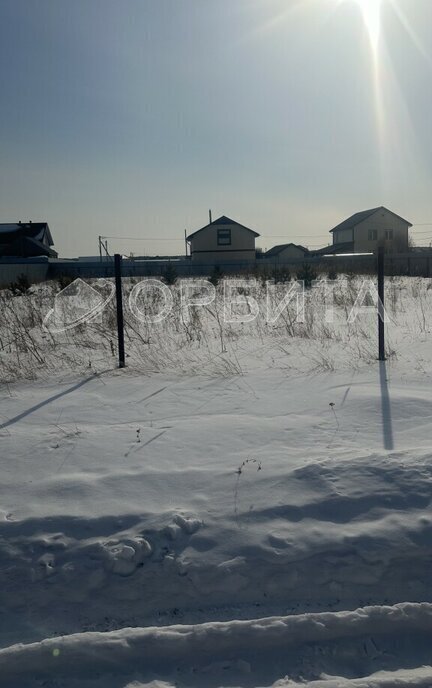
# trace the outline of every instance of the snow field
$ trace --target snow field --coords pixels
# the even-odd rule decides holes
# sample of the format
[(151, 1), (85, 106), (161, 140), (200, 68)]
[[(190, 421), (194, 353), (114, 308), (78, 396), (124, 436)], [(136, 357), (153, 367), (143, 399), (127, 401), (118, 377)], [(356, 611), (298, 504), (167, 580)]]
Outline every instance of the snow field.
[[(67, 343), (38, 341), (35, 325), (33, 348), (21, 352), (24, 372), (32, 363), (35, 380), (3, 384), (0, 393), (0, 680), (7, 686), (93, 687), (266, 688), (270, 686), (432, 686), (430, 645), (432, 545), (432, 485), (430, 365), (431, 359), (427, 282), (404, 283), (395, 298), (394, 321), (389, 324), (389, 345), (397, 351), (385, 364), (374, 361), (376, 322), (371, 319), (324, 337), (323, 326), (314, 321), (290, 334), (291, 322), (271, 333), (260, 323), (222, 333), (225, 349), (222, 353), (219, 329), (203, 319), (192, 333), (168, 323), (152, 343), (122, 371), (96, 372), (107, 353), (104, 328), (86, 330), (86, 354), (79, 350), (79, 333), (68, 335)], [(55, 366), (48, 379), (45, 359), (39, 368), (34, 362), (42, 349)], [(87, 354), (93, 358), (84, 376), (77, 373)], [(14, 351), (2, 353), (10, 362)]]

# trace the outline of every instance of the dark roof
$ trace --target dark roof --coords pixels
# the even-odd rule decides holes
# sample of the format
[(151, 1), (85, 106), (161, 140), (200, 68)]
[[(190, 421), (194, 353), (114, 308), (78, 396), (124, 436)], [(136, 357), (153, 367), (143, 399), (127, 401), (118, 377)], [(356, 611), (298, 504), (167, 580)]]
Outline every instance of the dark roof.
[(293, 246), (299, 249), (305, 253), (307, 253), (310, 251), (308, 249), (300, 245), (299, 245), (292, 242), (285, 244), (277, 245), (268, 250), (265, 254), (265, 257), (272, 257), (277, 255), (283, 251), (285, 249), (290, 246)]
[(42, 243), (42, 242), (31, 237), (25, 237), (25, 241), (28, 246), (31, 247), (30, 250), (31, 255), (47, 255), (51, 257), (57, 257), (57, 252), (53, 249)]
[(354, 248), (354, 242), (339, 242), (319, 249), (312, 252), (313, 255), (325, 255), (341, 253), (348, 253), (353, 252)]
[(411, 223), (398, 215), (389, 210), (383, 206), (363, 211), (356, 213), (329, 231), (332, 232), (339, 230), (350, 229), (362, 222), (369, 217), (375, 213), (380, 210), (384, 210), (405, 222), (411, 227), (412, 225)]
[(23, 236), (32, 238), (38, 240), (44, 235), (49, 246), (54, 244), (50, 230), (47, 222), (19, 222), (15, 223), (0, 223), (0, 243), (7, 243), (13, 240), (18, 236)]
[(0, 256), (31, 257), (42, 256), (57, 257), (57, 253), (53, 249), (43, 242), (28, 236), (24, 236), (17, 234), (15, 239), (6, 243), (0, 243)]
[(57, 253), (50, 247), (53, 246), (53, 240), (47, 222), (35, 222), (19, 223), (0, 223), (0, 254), (3, 256), (38, 256), (43, 255), (56, 257)]
[(195, 236), (199, 232), (203, 231), (203, 230), (213, 226), (234, 225), (241, 227), (254, 234), (255, 237), (261, 236), (258, 233), (243, 225), (233, 220), (226, 216), (222, 216), (217, 219), (206, 225), (200, 229), (195, 231), (187, 237), (187, 241), (188, 240)]

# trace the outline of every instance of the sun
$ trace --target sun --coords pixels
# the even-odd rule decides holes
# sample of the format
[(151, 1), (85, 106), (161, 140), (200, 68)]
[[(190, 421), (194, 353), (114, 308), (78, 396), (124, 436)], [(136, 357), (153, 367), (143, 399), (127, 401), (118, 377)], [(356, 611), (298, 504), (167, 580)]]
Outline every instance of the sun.
[(368, 33), (370, 42), (374, 52), (377, 50), (381, 31), (381, 18), (382, 0), (351, 0), (358, 5), (361, 11), (366, 29)]

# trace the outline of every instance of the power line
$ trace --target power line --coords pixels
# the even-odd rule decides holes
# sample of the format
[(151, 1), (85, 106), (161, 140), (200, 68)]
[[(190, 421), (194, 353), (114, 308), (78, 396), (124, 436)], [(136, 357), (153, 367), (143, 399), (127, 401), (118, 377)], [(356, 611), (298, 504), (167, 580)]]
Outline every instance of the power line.
[[(184, 239), (173, 238), (153, 237), (135, 237), (113, 236), (105, 236), (105, 235), (101, 238), (108, 239), (112, 239), (134, 241), (184, 241)], [(259, 236), (262, 238), (279, 238), (288, 239), (297, 238), (295, 239), (311, 238), (318, 239), (317, 235), (296, 235), (292, 236), (282, 235), (263, 235), (263, 234)]]
[(104, 239), (116, 239), (132, 241), (180, 241), (184, 242), (184, 238), (180, 239), (172, 238), (173, 239), (167, 238), (139, 237), (135, 237), (113, 236), (103, 236)]
[[(298, 238), (320, 238), (316, 234), (312, 235), (307, 235), (301, 234), (303, 235), (290, 235), (291, 237)], [(286, 234), (282, 235), (267, 235), (261, 234), (260, 236), (272, 238), (288, 238)]]
[[(111, 235), (113, 236), (103, 236), (104, 239), (111, 239), (127, 241), (142, 241), (173, 242), (184, 242), (184, 238), (147, 237), (131, 237), (117, 236)], [(278, 239), (293, 240), (291, 239), (301, 240), (309, 238), (319, 239), (319, 236), (315, 235), (275, 235), (263, 234), (259, 236), (262, 239)], [(412, 226), (414, 227), (423, 226), (432, 226), (432, 222), (430, 223), (418, 223)], [(430, 230), (425, 231), (416, 231), (416, 235), (421, 235), (430, 234)], [(326, 236), (319, 244), (309, 244), (312, 246), (318, 246), (325, 242), (327, 238)]]
[[(161, 238), (147, 237), (145, 238), (135, 237), (104, 236), (102, 237), (106, 239), (121, 241), (130, 241), (153, 242), (184, 242), (184, 239), (172, 238)], [(287, 244), (297, 237), (289, 237), (277, 235), (260, 235), (261, 241), (265, 241), (269, 239), (280, 238), (286, 239)], [(329, 244), (327, 237), (316, 243), (305, 242), (312, 246), (320, 246)], [(307, 237), (300, 237), (301, 240)], [(316, 239), (319, 239), (319, 237), (312, 237)]]

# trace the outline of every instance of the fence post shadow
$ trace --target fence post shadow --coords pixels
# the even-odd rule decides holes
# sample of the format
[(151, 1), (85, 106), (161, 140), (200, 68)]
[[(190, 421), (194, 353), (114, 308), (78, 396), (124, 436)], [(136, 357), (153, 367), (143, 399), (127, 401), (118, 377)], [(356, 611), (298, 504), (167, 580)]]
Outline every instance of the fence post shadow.
[(0, 431), (20, 421), (27, 416), (41, 408), (80, 388), (89, 382), (98, 378), (100, 374), (95, 373), (90, 376), (81, 380), (65, 390), (55, 394), (29, 408), (15, 416), (0, 424)]
[(381, 399), (381, 413), (384, 449), (393, 450), (394, 448), (394, 441), (391, 408), (391, 404), (388, 387), (386, 367), (386, 361), (378, 361), (379, 368)]

